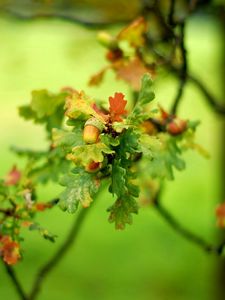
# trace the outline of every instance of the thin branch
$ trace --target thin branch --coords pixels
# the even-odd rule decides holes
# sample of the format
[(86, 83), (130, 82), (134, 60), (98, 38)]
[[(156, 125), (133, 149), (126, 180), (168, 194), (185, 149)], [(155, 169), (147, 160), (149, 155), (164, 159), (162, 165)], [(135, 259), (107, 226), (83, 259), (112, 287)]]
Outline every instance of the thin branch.
[(160, 202), (158, 197), (154, 203), (154, 206), (157, 211), (160, 215), (167, 223), (167, 224), (181, 236), (190, 242), (196, 245), (205, 251), (211, 253), (213, 253), (221, 257), (223, 253), (223, 249), (225, 248), (225, 241), (218, 246), (215, 246), (209, 243), (203, 239), (203, 238), (192, 232), (179, 223), (179, 222)]
[(46, 277), (52, 270), (63, 258), (76, 239), (79, 233), (84, 220), (87, 213), (90, 209), (81, 209), (81, 210), (72, 227), (67, 237), (61, 246), (47, 263), (42, 266), (37, 274), (29, 297), (27, 298), (30, 300), (35, 300), (37, 296)]
[(174, 27), (175, 24), (174, 19), (175, 2), (175, 0), (170, 0), (170, 8), (168, 18), (168, 22), (170, 26)]
[(210, 106), (218, 113), (224, 115), (225, 113), (225, 105), (223, 105), (217, 101), (213, 95), (210, 92), (204, 84), (197, 78), (190, 74), (188, 74), (188, 78), (191, 82), (195, 84), (196, 86), (201, 92), (207, 101)]
[(186, 86), (187, 78), (187, 67), (188, 69), (187, 62), (187, 51), (185, 45), (185, 24), (184, 22), (180, 24), (180, 31), (181, 29), (180, 38), (180, 46), (182, 58), (183, 61), (182, 66), (179, 72), (180, 83), (179, 86), (177, 94), (174, 100), (172, 105), (171, 112), (172, 114), (176, 114), (178, 107), (179, 104), (183, 95), (185, 84)]
[(28, 298), (22, 286), (17, 278), (16, 274), (13, 268), (10, 266), (4, 263), (5, 268), (10, 278), (11, 279), (14, 286), (21, 300), (28, 300)]

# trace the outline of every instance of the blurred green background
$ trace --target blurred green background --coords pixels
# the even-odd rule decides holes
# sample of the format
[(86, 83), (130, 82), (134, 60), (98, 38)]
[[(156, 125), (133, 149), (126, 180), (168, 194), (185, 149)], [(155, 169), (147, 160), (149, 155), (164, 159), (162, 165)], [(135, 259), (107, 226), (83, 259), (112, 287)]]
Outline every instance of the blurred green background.
[[(219, 282), (222, 267), (219, 259), (205, 253), (173, 232), (152, 207), (141, 209), (139, 215), (134, 217), (134, 224), (127, 227), (125, 231), (115, 231), (114, 226), (108, 223), (106, 209), (112, 202), (106, 191), (102, 191), (87, 218), (77, 241), (64, 259), (47, 278), (38, 299), (43, 300), (79, 299), (120, 300), (179, 300), (202, 299), (206, 300), (219, 299), (223, 289)], [(116, 91), (121, 91), (129, 97), (130, 92), (123, 82), (114, 80), (114, 75), (109, 72), (103, 85), (99, 88), (91, 88), (86, 85), (89, 77), (104, 65), (104, 50), (96, 41), (96, 30), (91, 30), (69, 22), (57, 20), (46, 20), (20, 21), (14, 18), (0, 16), (0, 100), (1, 104), (0, 133), (1, 154), (0, 159), (0, 177), (4, 176), (14, 163), (22, 165), (9, 150), (10, 145), (43, 149), (46, 144), (44, 132), (41, 127), (25, 122), (17, 116), (17, 106), (29, 103), (31, 90), (45, 88), (57, 92), (62, 86), (71, 86), (78, 89), (84, 89), (90, 94), (97, 97), (106, 98)], [(194, 153), (189, 152), (185, 154), (187, 165), (186, 171), (176, 174), (176, 182), (167, 182), (163, 202), (184, 225), (212, 241), (216, 241), (218, 232), (214, 211), (216, 205), (221, 199), (221, 138), (222, 120), (207, 105), (203, 97), (196, 88), (188, 83), (180, 111), (182, 117), (202, 120), (197, 135), (197, 141), (211, 153), (211, 159), (207, 160)], [(221, 73), (222, 51), (221, 27), (212, 19), (193, 17), (188, 23), (187, 40), (188, 56), (190, 67), (194, 74), (199, 75), (216, 96), (222, 98), (222, 84)], [(38, 267), (49, 258), (56, 248), (63, 240), (75, 216), (62, 212), (58, 207), (39, 216), (38, 221), (58, 236), (56, 244), (52, 244), (41, 238), (37, 234), (24, 231), (25, 241), (23, 245), (24, 251), (24, 260), (15, 267), (26, 290), (28, 290)], [(165, 107), (169, 106), (176, 92), (178, 83), (168, 75), (164, 75), (155, 81), (156, 100)], [(7, 300), (19, 299), (0, 263), (0, 299)], [(53, 184), (39, 188), (39, 197), (44, 201), (55, 197), (61, 188)], [(112, 27), (112, 31), (117, 31), (120, 27)]]

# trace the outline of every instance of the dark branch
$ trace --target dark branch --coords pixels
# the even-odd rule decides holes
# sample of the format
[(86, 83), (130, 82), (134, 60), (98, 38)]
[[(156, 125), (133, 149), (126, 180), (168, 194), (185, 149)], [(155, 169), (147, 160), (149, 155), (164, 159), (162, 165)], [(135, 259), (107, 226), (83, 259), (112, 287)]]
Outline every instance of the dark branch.
[(209, 91), (205, 85), (197, 78), (189, 74), (188, 77), (189, 80), (196, 85), (196, 86), (201, 92), (207, 101), (210, 106), (214, 109), (214, 111), (222, 115), (224, 115), (225, 113), (225, 105), (223, 105), (217, 101), (214, 97)]
[(174, 27), (175, 24), (174, 19), (175, 1), (176, 0), (170, 0), (170, 8), (168, 18), (168, 22), (171, 27)]
[(179, 104), (183, 95), (185, 84), (186, 86), (187, 78), (187, 51), (185, 45), (185, 23), (182, 23), (178, 26), (180, 26), (180, 46), (182, 58), (182, 66), (180, 70), (178, 75), (180, 80), (180, 82), (177, 94), (174, 100), (172, 105), (171, 112), (172, 114), (176, 114), (178, 107)]
[(164, 207), (163, 207), (158, 198), (155, 202), (154, 205), (155, 208), (160, 215), (167, 223), (174, 230), (180, 235), (187, 240), (196, 245), (205, 251), (211, 253), (213, 253), (221, 257), (223, 253), (223, 249), (225, 248), (225, 241), (218, 246), (215, 246), (211, 244), (206, 241), (201, 237), (187, 229), (177, 221), (175, 217)]
[(28, 296), (27, 298), (26, 294), (23, 289), (18, 279), (17, 278), (16, 274), (13, 268), (10, 266), (4, 263), (5, 268), (10, 278), (11, 279), (14, 286), (20, 298), (20, 299), (24, 300), (28, 300)]
[(65, 255), (76, 239), (83, 223), (85, 217), (90, 209), (82, 209), (79, 214), (74, 223), (67, 237), (64, 242), (61, 246), (47, 263), (43, 265), (37, 274), (30, 295), (28, 299), (31, 300), (37, 299), (36, 298), (46, 277), (52, 270), (62, 259)]

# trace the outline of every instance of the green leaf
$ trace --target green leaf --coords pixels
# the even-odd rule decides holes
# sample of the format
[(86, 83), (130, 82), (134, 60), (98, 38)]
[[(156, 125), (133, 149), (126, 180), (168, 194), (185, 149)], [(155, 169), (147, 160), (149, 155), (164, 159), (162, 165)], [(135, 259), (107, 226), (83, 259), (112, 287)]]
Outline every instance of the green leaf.
[(145, 74), (142, 78), (142, 83), (141, 88), (138, 99), (137, 103), (142, 106), (146, 104), (147, 104), (153, 100), (154, 100), (155, 96), (154, 92), (152, 90), (152, 81), (149, 75), (147, 74)]
[(49, 153), (46, 151), (36, 151), (31, 149), (21, 148), (16, 146), (12, 146), (11, 145), (10, 150), (15, 153), (19, 156), (24, 157), (31, 158), (35, 160), (38, 160), (44, 157), (47, 157), (45, 156)]
[(108, 146), (108, 147), (112, 146), (115, 147), (119, 145), (120, 143), (119, 137), (112, 137), (112, 135), (108, 134), (101, 134), (100, 136), (101, 142)]
[(92, 105), (94, 102), (91, 98), (86, 95), (83, 91), (79, 92), (74, 90), (73, 94), (68, 97), (67, 98), (65, 107), (66, 109), (66, 116), (70, 118), (71, 119), (86, 120), (90, 118), (92, 116), (94, 117), (103, 123), (105, 123), (105, 121), (100, 114), (99, 114), (93, 109)]
[[(142, 149), (144, 149), (143, 169), (154, 178), (166, 178), (170, 180), (174, 180), (174, 174), (173, 169), (182, 170), (185, 168), (185, 163), (181, 156), (182, 152), (178, 142), (179, 142), (179, 138), (169, 136), (168, 134), (163, 134), (158, 135), (159, 139), (160, 140), (148, 139), (148, 144), (143, 145), (143, 138), (142, 141)], [(145, 142), (147, 140), (145, 137)]]
[(50, 93), (46, 90), (37, 90), (32, 92), (31, 109), (32, 111), (36, 113), (37, 118), (40, 119), (44, 117), (50, 116), (54, 114), (58, 108), (60, 106), (64, 104), (67, 93), (63, 93), (55, 94)]
[(133, 128), (129, 128), (122, 133), (120, 137), (120, 144), (118, 152), (121, 157), (126, 158), (131, 155), (135, 153), (140, 152), (141, 150), (139, 146), (139, 139), (140, 135), (137, 131), (136, 133)]
[(99, 188), (99, 181), (96, 180), (93, 174), (87, 173), (84, 169), (80, 168), (76, 168), (71, 173), (66, 175), (62, 177), (61, 182), (60, 180), (61, 185), (65, 186), (67, 188), (60, 194), (60, 206), (63, 210), (67, 210), (70, 213), (74, 213), (77, 209), (80, 202), (83, 207), (88, 207), (93, 200), (93, 196), (95, 195)]
[(110, 213), (109, 218), (109, 222), (114, 222), (115, 224), (115, 228), (118, 229), (122, 230), (124, 229), (126, 224), (132, 224), (132, 214), (137, 214), (138, 212), (138, 206), (136, 201), (133, 197), (129, 196), (127, 196), (122, 199), (118, 199), (108, 210)]
[(103, 143), (99, 142), (94, 144), (77, 146), (72, 149), (72, 153), (68, 154), (67, 158), (71, 160), (77, 165), (81, 165), (86, 166), (91, 162), (103, 162), (104, 158), (104, 154), (113, 154), (115, 150), (112, 150)]
[(128, 124), (138, 124), (145, 120), (149, 118), (152, 112), (146, 113), (146, 108), (145, 106), (153, 100), (154, 100), (155, 96), (154, 92), (152, 90), (152, 81), (149, 75), (145, 74), (142, 78), (142, 83), (141, 88), (137, 102), (133, 110), (127, 120)]
[(52, 133), (53, 146), (56, 147), (62, 147), (68, 149), (70, 149), (76, 146), (84, 144), (82, 136), (83, 131), (81, 127), (76, 127), (71, 131), (60, 129), (53, 128)]
[(64, 111), (63, 107), (65, 102), (66, 97), (68, 96), (68, 92), (61, 92), (57, 94), (50, 93), (46, 90), (37, 90), (32, 92), (32, 99), (30, 105), (24, 106), (19, 107), (19, 113), (24, 119), (29, 120), (34, 120), (35, 123), (42, 123), (46, 124), (46, 128), (50, 136), (53, 127), (59, 128), (61, 126), (64, 115)]
[(128, 190), (126, 184), (126, 169), (120, 166), (119, 161), (114, 161), (113, 165), (112, 166), (111, 185), (110, 184), (109, 191), (114, 195), (115, 193), (118, 197), (122, 197), (125, 193), (126, 194)]
[(47, 240), (52, 241), (50, 242), (55, 242), (55, 238), (58, 236), (52, 234), (46, 229), (40, 226), (38, 223), (35, 222), (33, 223), (29, 226), (29, 230), (33, 231), (35, 230), (39, 232), (41, 236)]
[(46, 183), (51, 180), (55, 182), (59, 181), (59, 176), (64, 173), (68, 172), (69, 169), (71, 164), (70, 161), (66, 160), (65, 157), (65, 152), (60, 148), (56, 148), (51, 150), (51, 151), (46, 153), (46, 154), (43, 161), (43, 159), (34, 166), (33, 167), (29, 175), (34, 180), (42, 183)]

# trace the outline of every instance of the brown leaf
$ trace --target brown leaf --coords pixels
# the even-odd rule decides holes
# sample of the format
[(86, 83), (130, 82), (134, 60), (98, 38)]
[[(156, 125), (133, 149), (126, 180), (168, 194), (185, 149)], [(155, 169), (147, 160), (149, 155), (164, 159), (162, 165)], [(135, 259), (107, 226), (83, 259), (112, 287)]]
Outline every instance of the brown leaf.
[(107, 72), (108, 67), (105, 68), (91, 77), (88, 83), (91, 86), (95, 86), (99, 85), (102, 81), (104, 77), (106, 70)]
[(113, 65), (115, 71), (116, 71), (118, 79), (122, 79), (129, 83), (131, 86), (135, 91), (139, 91), (141, 86), (141, 80), (142, 76), (146, 73), (148, 73), (152, 74), (151, 70), (147, 68), (146, 67), (138, 57), (136, 57), (130, 61), (120, 61), (120, 62)]
[(147, 29), (147, 24), (146, 20), (142, 17), (139, 17), (139, 18), (135, 20), (129, 25), (120, 32), (117, 37), (120, 40), (125, 40), (129, 42), (131, 46), (136, 47), (134, 48), (138, 47), (143, 46), (145, 42), (144, 33), (146, 33)]

